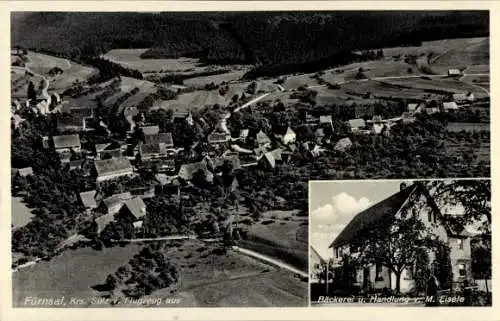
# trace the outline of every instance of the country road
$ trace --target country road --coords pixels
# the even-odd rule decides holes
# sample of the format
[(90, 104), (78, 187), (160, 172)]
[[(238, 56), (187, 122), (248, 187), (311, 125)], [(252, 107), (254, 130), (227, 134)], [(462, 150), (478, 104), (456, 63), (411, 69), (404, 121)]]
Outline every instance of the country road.
[(261, 254), (252, 250), (247, 249), (236, 246), (233, 246), (232, 249), (243, 254), (257, 258), (271, 264), (272, 265), (282, 268), (306, 278), (308, 277), (308, 273), (307, 273), (296, 268), (290, 265), (266, 255)]
[(226, 119), (230, 118), (231, 114), (239, 111), (240, 110), (245, 108), (261, 100), (271, 94), (271, 92), (263, 94), (262, 95), (255, 98), (246, 103), (239, 107), (235, 109), (231, 112), (227, 113), (224, 117), (224, 119)]

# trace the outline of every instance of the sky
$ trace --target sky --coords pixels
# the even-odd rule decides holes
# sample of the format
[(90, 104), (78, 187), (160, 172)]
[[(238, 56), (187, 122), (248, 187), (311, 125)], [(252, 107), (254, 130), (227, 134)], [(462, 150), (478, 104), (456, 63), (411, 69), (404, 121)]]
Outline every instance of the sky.
[(331, 243), (356, 214), (396, 193), (400, 190), (400, 184), (404, 182), (409, 185), (413, 182), (406, 180), (389, 180), (365, 181), (314, 181), (310, 183), (310, 243), (319, 253), (325, 259), (329, 259), (332, 255), (332, 250), (328, 248)]

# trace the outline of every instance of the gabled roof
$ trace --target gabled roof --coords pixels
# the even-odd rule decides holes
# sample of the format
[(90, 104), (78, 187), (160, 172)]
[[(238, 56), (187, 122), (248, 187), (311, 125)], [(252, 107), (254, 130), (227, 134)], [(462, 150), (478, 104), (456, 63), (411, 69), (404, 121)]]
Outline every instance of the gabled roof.
[(30, 176), (28, 175), (33, 175), (33, 171), (32, 167), (25, 167), (27, 168), (14, 169), (13, 167), (12, 172), (15, 174), (17, 174), (23, 177)]
[(146, 135), (158, 135), (160, 130), (158, 125), (153, 125), (151, 126), (141, 126), (140, 128), (146, 137)]
[(95, 146), (96, 152), (109, 151), (119, 149), (121, 148), (120, 144), (119, 144), (115, 142), (109, 142), (111, 143), (97, 144)]
[(276, 160), (273, 155), (272, 153), (268, 152), (263, 154), (263, 159), (265, 159), (272, 168), (275, 168), (276, 164)]
[(161, 143), (165, 144), (166, 147), (171, 147), (174, 145), (173, 142), (172, 134), (170, 133), (158, 133), (160, 134), (150, 135), (145, 135), (145, 144), (157, 144)]
[(75, 117), (80, 118), (89, 118), (93, 116), (93, 108), (83, 107), (73, 107), (68, 110), (68, 113)]
[(139, 219), (144, 216), (146, 215), (146, 206), (142, 199), (140, 197), (136, 197), (125, 201), (123, 206), (127, 208), (131, 214), (136, 218), (134, 219)]
[(94, 220), (97, 226), (97, 233), (99, 233), (103, 231), (106, 226), (115, 220), (114, 216), (115, 215), (111, 213), (99, 217)]
[(320, 124), (327, 123), (332, 123), (332, 116), (330, 115), (323, 115), (319, 117), (319, 120)]
[(350, 243), (353, 240), (362, 236), (364, 231), (372, 224), (379, 221), (390, 220), (400, 209), (409, 197), (415, 190), (417, 185), (411, 185), (380, 202), (357, 214), (347, 225), (331, 244), (330, 247), (334, 246), (338, 246)]
[(208, 142), (211, 143), (221, 143), (228, 142), (230, 139), (230, 134), (224, 133), (212, 133), (208, 135)]
[(310, 246), (311, 251), (312, 255), (316, 257), (321, 264), (325, 264), (327, 261), (324, 259), (322, 257), (313, 246)]
[(366, 126), (365, 120), (361, 118), (357, 118), (359, 119), (352, 119), (348, 121), (350, 127), (353, 128), (361, 128)]
[(258, 144), (266, 144), (271, 142), (270, 138), (261, 130), (256, 134), (256, 140)]
[(249, 129), (244, 129), (240, 131), (239, 137), (241, 138), (245, 138), (247, 137), (249, 133)]
[(113, 195), (102, 200), (104, 204), (108, 209), (120, 204), (132, 198), (132, 196), (130, 192), (123, 192), (125, 193), (115, 194)]
[(74, 134), (70, 135), (66, 135), (54, 136), (53, 139), (54, 147), (57, 149), (64, 148), (81, 147), (80, 139), (78, 134)]
[(193, 176), (193, 174), (199, 170), (201, 170), (205, 172), (208, 172), (207, 165), (205, 161), (200, 161), (200, 162), (184, 164), (182, 165), (179, 171), (179, 177), (185, 180), (191, 180)]
[(79, 195), (83, 205), (86, 208), (95, 208), (97, 207), (97, 203), (95, 197), (97, 192), (94, 190), (91, 191), (81, 192)]
[(454, 102), (443, 102), (443, 108), (446, 109), (458, 109), (458, 107), (456, 103)]
[(59, 129), (63, 129), (66, 127), (83, 127), (84, 123), (84, 119), (83, 117), (73, 116), (64, 116), (66, 117), (62, 117), (57, 120), (57, 126)]
[(141, 144), (139, 148), (139, 150), (140, 154), (144, 156), (144, 155), (159, 154), (161, 153), (161, 149), (159, 144)]
[(98, 176), (102, 176), (127, 172), (132, 172), (133, 168), (130, 162), (127, 158), (123, 157), (118, 157), (120, 158), (115, 158), (103, 160), (96, 160), (95, 165)]

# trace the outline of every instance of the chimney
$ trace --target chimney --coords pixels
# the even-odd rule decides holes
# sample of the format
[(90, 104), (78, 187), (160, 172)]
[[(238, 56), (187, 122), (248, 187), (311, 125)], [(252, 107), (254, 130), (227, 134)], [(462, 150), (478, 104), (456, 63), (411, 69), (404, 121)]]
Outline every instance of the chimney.
[(408, 186), (406, 182), (402, 182), (400, 185), (400, 191), (404, 190)]

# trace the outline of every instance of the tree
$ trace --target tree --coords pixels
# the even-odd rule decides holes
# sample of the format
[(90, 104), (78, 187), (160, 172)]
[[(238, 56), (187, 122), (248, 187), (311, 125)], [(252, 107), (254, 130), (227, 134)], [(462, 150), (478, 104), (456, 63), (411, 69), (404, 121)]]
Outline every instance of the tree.
[(112, 274), (109, 274), (106, 279), (106, 286), (107, 286), (109, 290), (114, 290), (118, 282), (117, 278)]
[(378, 264), (386, 267), (395, 275), (396, 283), (395, 287), (397, 292), (400, 292), (400, 282), (402, 273), (406, 269), (412, 269), (420, 256), (423, 247), (432, 248), (436, 246), (435, 241), (435, 237), (428, 232), (424, 224), (420, 219), (418, 215), (422, 205), (418, 198), (419, 192), (412, 196), (408, 202), (401, 210), (399, 215), (385, 221), (377, 221), (369, 225), (366, 230), (366, 236), (357, 239), (352, 245), (354, 249), (353, 253), (350, 257), (360, 266), (366, 266), (372, 264)]
[(27, 97), (29, 101), (35, 102), (37, 97), (35, 86), (32, 81), (30, 81), (28, 86), (27, 93)]
[(433, 192), (433, 197), (438, 204), (447, 204), (453, 206), (457, 205), (463, 207), (464, 211), (464, 215), (459, 218), (454, 218), (450, 219), (450, 223), (457, 229), (461, 230), (468, 224), (481, 223), (481, 231), (486, 234), (491, 234), (491, 180), (454, 180), (450, 181), (434, 180), (426, 183), (428, 189)]

